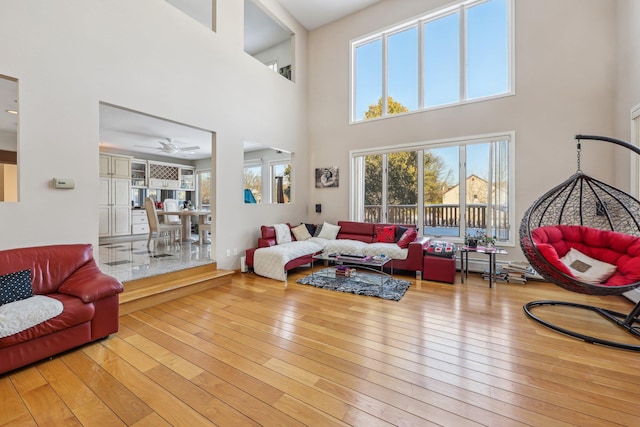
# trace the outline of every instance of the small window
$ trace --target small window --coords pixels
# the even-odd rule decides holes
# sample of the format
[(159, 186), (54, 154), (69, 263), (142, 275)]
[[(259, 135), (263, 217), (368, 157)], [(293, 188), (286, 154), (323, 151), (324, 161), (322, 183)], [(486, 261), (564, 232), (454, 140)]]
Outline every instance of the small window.
[(244, 203), (262, 203), (262, 167), (260, 163), (250, 163), (244, 165)]
[(288, 162), (276, 163), (271, 163), (272, 189), (272, 203), (291, 203), (291, 164)]
[(207, 170), (207, 171), (202, 170), (197, 172), (196, 177), (196, 181), (197, 195), (196, 204), (199, 208), (204, 209), (211, 209), (211, 171)]

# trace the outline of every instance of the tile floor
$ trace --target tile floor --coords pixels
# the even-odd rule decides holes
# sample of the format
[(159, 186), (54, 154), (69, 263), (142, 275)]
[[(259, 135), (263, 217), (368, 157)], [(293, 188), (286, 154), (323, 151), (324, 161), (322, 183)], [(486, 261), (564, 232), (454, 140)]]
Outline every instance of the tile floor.
[[(211, 259), (211, 244), (204, 244), (183, 242), (177, 243), (169, 243), (167, 239), (159, 240), (155, 250), (147, 248), (147, 235), (113, 239), (101, 239), (99, 244), (98, 253), (99, 266), (103, 272), (115, 277), (122, 282), (129, 281), (206, 264), (215, 262)], [(193, 240), (197, 242), (198, 236), (193, 234)]]

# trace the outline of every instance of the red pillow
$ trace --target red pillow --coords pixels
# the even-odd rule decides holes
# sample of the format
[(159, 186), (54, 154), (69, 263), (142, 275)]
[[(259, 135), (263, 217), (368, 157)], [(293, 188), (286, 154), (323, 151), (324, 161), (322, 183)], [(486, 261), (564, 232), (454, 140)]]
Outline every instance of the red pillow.
[(407, 248), (411, 242), (412, 242), (416, 239), (417, 235), (417, 230), (412, 228), (406, 231), (401, 237), (398, 241), (397, 244), (400, 248)]
[(396, 226), (378, 226), (378, 224), (375, 228), (376, 238), (375, 242), (386, 243), (395, 243), (395, 238)]

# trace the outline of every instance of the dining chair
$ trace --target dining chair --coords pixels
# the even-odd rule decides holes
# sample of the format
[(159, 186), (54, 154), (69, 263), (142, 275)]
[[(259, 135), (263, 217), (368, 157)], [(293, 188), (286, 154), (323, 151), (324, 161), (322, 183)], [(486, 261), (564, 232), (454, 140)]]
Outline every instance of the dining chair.
[[(180, 210), (178, 201), (175, 199), (164, 199), (163, 204), (163, 208), (165, 212), (177, 212)], [(164, 215), (164, 223), (173, 224), (181, 224), (181, 218), (177, 215)]]
[(180, 223), (176, 224), (172, 224), (160, 223), (153, 198), (147, 197), (145, 200), (145, 208), (149, 224), (149, 233), (147, 243), (147, 247), (149, 247), (151, 239), (154, 238), (154, 250), (157, 245), (157, 239), (163, 236), (160, 235), (166, 233), (173, 241), (177, 241), (177, 236), (183, 226)]
[(209, 236), (211, 232), (212, 217), (210, 213), (209, 215), (199, 215), (198, 218), (199, 222), (198, 223), (199, 243), (210, 243), (211, 241)]

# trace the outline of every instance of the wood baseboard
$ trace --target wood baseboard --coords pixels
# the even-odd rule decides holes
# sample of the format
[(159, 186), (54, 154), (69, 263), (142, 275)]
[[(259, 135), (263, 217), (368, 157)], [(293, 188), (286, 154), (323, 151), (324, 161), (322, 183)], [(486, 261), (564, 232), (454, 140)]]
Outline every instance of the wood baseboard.
[(206, 265), (149, 277), (123, 283), (124, 290), (119, 299), (120, 304), (119, 311), (122, 316), (133, 312), (201, 291), (208, 288), (230, 283), (235, 271), (223, 270), (218, 270), (217, 265), (214, 263)]

